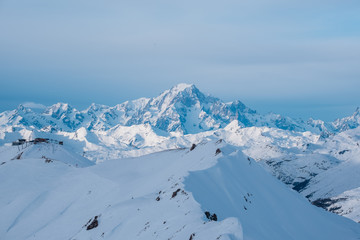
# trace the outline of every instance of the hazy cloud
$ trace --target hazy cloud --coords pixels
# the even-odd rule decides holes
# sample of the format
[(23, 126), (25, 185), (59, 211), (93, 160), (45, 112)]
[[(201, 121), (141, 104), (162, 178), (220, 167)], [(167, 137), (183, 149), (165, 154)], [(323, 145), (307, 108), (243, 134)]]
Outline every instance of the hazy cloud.
[(26, 102), (21, 104), (25, 107), (36, 109), (45, 109), (46, 107), (45, 105), (38, 103), (30, 102)]

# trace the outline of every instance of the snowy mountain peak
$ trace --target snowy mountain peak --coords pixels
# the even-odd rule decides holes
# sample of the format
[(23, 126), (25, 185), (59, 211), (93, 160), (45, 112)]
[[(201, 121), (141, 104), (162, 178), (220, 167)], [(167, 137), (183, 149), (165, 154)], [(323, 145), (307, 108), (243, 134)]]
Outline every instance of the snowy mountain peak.
[(105, 109), (109, 108), (108, 106), (100, 104), (93, 103), (83, 112), (94, 112)]
[(148, 103), (150, 100), (150, 98), (140, 98), (135, 100), (129, 101), (127, 101), (117, 105), (113, 108), (116, 108), (118, 110), (126, 109), (127, 110), (138, 110), (145, 107)]
[(359, 106), (355, 111), (352, 116), (347, 117), (340, 119), (335, 120), (332, 124), (331, 122), (331, 127), (333, 128), (333, 132), (340, 132), (345, 131), (351, 129), (358, 128), (356, 127), (360, 126), (360, 111)]
[(175, 92), (179, 92), (187, 90), (196, 89), (197, 89), (195, 85), (193, 84), (179, 83), (181, 84), (178, 84), (174, 86), (170, 89), (170, 91)]
[(47, 108), (45, 111), (46, 114), (53, 115), (61, 116), (63, 113), (67, 113), (71, 112), (74, 108), (72, 107), (67, 103), (61, 103), (59, 102)]
[(17, 108), (16, 109), (16, 110), (19, 114), (20, 112), (24, 113), (31, 112), (31, 109), (30, 109), (26, 107), (22, 104), (19, 104)]
[(353, 115), (355, 117), (360, 117), (360, 107), (357, 107)]
[(178, 84), (170, 89), (166, 90), (153, 100), (153, 103), (159, 105), (163, 105), (168, 106), (177, 102), (183, 102), (186, 106), (192, 105), (199, 101), (204, 99), (205, 95), (198, 90), (195, 85), (191, 84)]

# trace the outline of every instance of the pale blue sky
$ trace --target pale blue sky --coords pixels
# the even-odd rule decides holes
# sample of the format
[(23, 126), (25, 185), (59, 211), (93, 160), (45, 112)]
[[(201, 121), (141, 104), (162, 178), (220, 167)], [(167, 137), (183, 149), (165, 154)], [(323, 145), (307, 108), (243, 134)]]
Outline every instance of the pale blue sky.
[(360, 103), (360, 8), (360, 1), (307, 1), (264, 0), (254, 1), (203, 1), (134, 0), (130, 1), (70, 0), (55, 1), (41, 0), (0, 0), (0, 111), (13, 108), (20, 103), (28, 101), (42, 103), (46, 105), (62, 101), (81, 109), (93, 102), (112, 105), (131, 99), (154, 96), (180, 82), (193, 83), (201, 90), (227, 101), (239, 99), (250, 107), (263, 112), (277, 112), (282, 114), (306, 119), (310, 117), (331, 120), (351, 114)]

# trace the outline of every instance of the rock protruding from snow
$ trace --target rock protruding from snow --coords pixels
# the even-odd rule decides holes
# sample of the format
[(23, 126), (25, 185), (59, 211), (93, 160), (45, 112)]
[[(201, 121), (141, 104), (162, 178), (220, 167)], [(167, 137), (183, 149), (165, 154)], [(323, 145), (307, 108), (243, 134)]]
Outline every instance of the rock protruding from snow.
[(98, 227), (98, 216), (93, 217), (95, 218), (89, 220), (89, 225), (85, 226), (87, 227), (86, 230), (90, 230), (95, 228)]

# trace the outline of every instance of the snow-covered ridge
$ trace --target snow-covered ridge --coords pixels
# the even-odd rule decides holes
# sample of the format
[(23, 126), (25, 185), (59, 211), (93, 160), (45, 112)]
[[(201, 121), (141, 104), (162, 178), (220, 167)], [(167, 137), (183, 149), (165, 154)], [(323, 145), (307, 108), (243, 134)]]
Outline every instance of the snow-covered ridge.
[[(228, 145), (221, 141), (211, 141), (198, 144), (194, 148), (160, 152), (136, 158), (114, 160), (84, 168), (78, 168), (60, 161), (48, 161), (32, 156), (8, 161), (0, 166), (0, 209), (4, 217), (0, 218), (0, 236), (5, 239), (17, 240), (30, 239), (78, 240), (97, 239), (173, 239), (209, 239), (228, 240), (257, 239), (261, 240), (286, 239), (302, 240), (307, 239), (357, 239), (360, 233), (360, 226), (352, 221), (315, 207), (297, 193), (289, 189), (269, 174), (253, 160), (244, 155), (239, 148)], [(212, 216), (211, 220), (207, 218), (206, 211)], [(39, 151), (46, 152), (46, 148)]]

